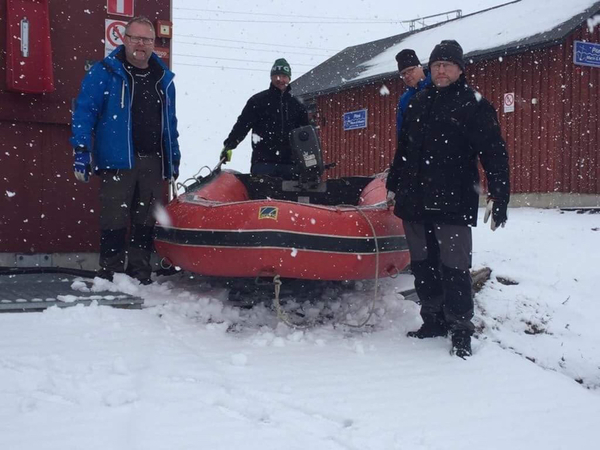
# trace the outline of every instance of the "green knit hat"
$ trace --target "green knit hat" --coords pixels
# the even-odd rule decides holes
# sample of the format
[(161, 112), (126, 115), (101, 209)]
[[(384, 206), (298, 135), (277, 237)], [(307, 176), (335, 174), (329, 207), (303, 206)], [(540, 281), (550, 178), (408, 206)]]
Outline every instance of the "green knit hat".
[(271, 76), (279, 74), (286, 75), (291, 78), (292, 75), (290, 66), (288, 62), (284, 58), (280, 58), (275, 61), (270, 73), (272, 75)]

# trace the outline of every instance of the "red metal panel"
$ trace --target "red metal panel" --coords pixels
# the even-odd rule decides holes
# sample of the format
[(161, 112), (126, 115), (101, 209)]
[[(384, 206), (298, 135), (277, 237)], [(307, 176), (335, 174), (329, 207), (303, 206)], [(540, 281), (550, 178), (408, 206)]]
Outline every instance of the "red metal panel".
[[(104, 55), (102, 41), (106, 15), (104, 3), (90, 0), (79, 1), (75, 9), (70, 0), (54, 0), (49, 3), (51, 36), (56, 91), (42, 95), (36, 95), (7, 92), (5, 77), (0, 77), (0, 187), (0, 252), (45, 253), (60, 252), (92, 251), (98, 248), (98, 231), (97, 180), (87, 184), (76, 182), (72, 173), (72, 151), (69, 141), (70, 131), (71, 105), (78, 92), (85, 70), (86, 60), (99, 61)], [(148, 0), (139, 4), (136, 12), (154, 18), (170, 19), (170, 0)], [(0, 1), (0, 48), (6, 48), (6, 1)], [(6, 54), (0, 51), (0, 72), (6, 71)]]

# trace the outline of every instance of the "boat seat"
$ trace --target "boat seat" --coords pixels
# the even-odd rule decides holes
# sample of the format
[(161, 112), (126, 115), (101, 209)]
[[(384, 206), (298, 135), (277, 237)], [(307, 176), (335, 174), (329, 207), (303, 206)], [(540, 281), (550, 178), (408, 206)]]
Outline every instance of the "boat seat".
[(374, 177), (348, 177), (337, 179), (331, 179), (324, 182), (318, 187), (309, 189), (277, 177), (263, 176), (253, 176), (249, 174), (236, 174), (236, 176), (246, 187), (250, 200), (258, 200), (267, 198), (328, 206), (341, 205), (358, 205), (362, 191), (372, 181)]

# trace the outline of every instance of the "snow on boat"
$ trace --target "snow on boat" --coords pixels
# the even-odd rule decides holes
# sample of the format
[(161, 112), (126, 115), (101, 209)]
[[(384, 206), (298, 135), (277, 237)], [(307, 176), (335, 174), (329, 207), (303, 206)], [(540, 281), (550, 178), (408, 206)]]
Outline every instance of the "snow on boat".
[[(357, 280), (393, 276), (408, 266), (409, 258), (402, 222), (393, 213), (393, 208), (386, 203), (385, 173), (368, 177), (350, 177), (320, 181), (323, 168), (319, 153), (316, 158), (317, 166), (312, 173), (306, 169), (295, 181), (266, 176), (255, 176), (218, 169), (205, 178), (198, 180), (166, 206), (171, 223), (156, 226), (155, 246), (159, 254), (175, 265), (185, 270), (207, 276), (228, 277), (275, 277), (317, 280)], [(315, 162), (314, 158), (304, 149), (304, 160)]]

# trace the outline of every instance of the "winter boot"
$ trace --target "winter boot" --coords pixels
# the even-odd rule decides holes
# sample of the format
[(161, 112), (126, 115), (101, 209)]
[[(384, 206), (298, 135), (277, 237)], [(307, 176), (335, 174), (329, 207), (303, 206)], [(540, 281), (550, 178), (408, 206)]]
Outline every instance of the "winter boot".
[(127, 228), (112, 230), (101, 230), (100, 253), (100, 257), (99, 262), (100, 268), (97, 273), (98, 277), (112, 281), (114, 273), (120, 273), (124, 272), (125, 266), (125, 254), (126, 238)]
[(437, 337), (443, 337), (447, 336), (448, 332), (448, 328), (444, 320), (440, 316), (436, 316), (432, 318), (425, 317), (423, 325), (416, 331), (412, 331), (407, 333), (408, 337), (421, 339)]
[(465, 359), (472, 356), (471, 338), (470, 334), (466, 333), (453, 333), (452, 338), (452, 345), (451, 354), (460, 358)]
[(143, 285), (152, 284), (151, 277), (152, 268), (150, 262), (152, 252), (154, 227), (134, 224), (132, 228), (130, 245), (128, 252), (128, 261), (126, 274), (138, 280)]

